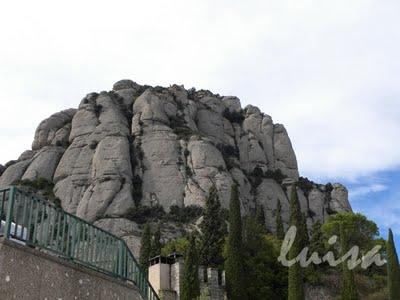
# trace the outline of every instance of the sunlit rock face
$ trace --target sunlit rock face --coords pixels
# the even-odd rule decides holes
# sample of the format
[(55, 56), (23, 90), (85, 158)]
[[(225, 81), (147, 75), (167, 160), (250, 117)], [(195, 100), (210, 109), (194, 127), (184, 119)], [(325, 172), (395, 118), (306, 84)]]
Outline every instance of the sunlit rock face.
[[(247, 214), (261, 206), (265, 211), (267, 228), (274, 233), (277, 202), (281, 203), (282, 218), (287, 226), (289, 219), (289, 199), (291, 183), (300, 180), (296, 157), (288, 133), (282, 124), (274, 124), (271, 117), (252, 105), (242, 108), (238, 97), (217, 95), (205, 90), (186, 90), (182, 86), (174, 85), (167, 88), (140, 85), (130, 80), (123, 80), (116, 83), (110, 92), (91, 93), (83, 98), (77, 109), (68, 109), (55, 114), (40, 123), (36, 131), (31, 150), (26, 151), (15, 161), (0, 167), (0, 187), (8, 186), (20, 180), (34, 180), (42, 177), (54, 183), (54, 192), (65, 210), (78, 216), (106, 227), (116, 219), (120, 228), (128, 224), (124, 218), (129, 209), (139, 204), (146, 206), (161, 205), (167, 213), (171, 206), (204, 206), (209, 189), (213, 184), (217, 187), (222, 207), (228, 208), (232, 183), (238, 183), (243, 214)], [(346, 188), (339, 184), (325, 186), (312, 183), (304, 191), (299, 184), (298, 193), (302, 210), (307, 216), (309, 226), (316, 220), (324, 221), (330, 214), (342, 211), (351, 211)]]

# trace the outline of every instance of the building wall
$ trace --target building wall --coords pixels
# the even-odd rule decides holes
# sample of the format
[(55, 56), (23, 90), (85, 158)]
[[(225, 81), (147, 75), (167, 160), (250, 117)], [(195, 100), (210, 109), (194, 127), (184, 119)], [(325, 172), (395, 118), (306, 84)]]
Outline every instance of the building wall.
[(123, 300), (142, 300), (138, 290), (134, 285), (126, 283), (97, 272), (60, 259), (23, 245), (19, 245), (11, 241), (0, 239), (0, 299), (5, 300), (13, 299), (24, 300), (49, 300), (53, 299), (62, 300), (112, 300), (116, 299)]
[(148, 276), (149, 281), (153, 287), (156, 292), (162, 290), (170, 290), (171, 288), (170, 283), (170, 266), (169, 264), (165, 264), (159, 263), (160, 264), (156, 264), (149, 267)]

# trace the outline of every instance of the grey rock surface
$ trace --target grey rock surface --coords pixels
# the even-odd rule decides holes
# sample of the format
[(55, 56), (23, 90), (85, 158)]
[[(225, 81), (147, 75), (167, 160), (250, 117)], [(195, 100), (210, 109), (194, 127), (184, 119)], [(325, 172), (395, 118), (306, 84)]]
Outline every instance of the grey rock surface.
[[(127, 212), (137, 204), (148, 206), (161, 205), (167, 212), (172, 205), (183, 206), (193, 205), (204, 206), (209, 188), (214, 184), (218, 190), (222, 207), (228, 208), (231, 187), (234, 182), (238, 182), (243, 215), (250, 213), (259, 205), (264, 209), (268, 230), (275, 232), (275, 218), (277, 201), (281, 201), (283, 222), (287, 225), (289, 221), (289, 206), (290, 184), (299, 179), (297, 160), (287, 132), (283, 125), (273, 123), (272, 118), (254, 106), (241, 107), (240, 100), (232, 96), (223, 97), (204, 90), (187, 90), (182, 86), (174, 85), (167, 88), (143, 86), (127, 79), (115, 83), (111, 92), (90, 93), (81, 100), (78, 109), (69, 109), (55, 114), (40, 123), (36, 131), (31, 150), (26, 151), (8, 168), (0, 168), (0, 188), (22, 179), (34, 180), (42, 177), (53, 182), (55, 195), (59, 198), (64, 209), (124, 237), (132, 245), (138, 241), (137, 225), (125, 219)], [(310, 191), (297, 190), (302, 210), (306, 215), (309, 225), (316, 220), (324, 221), (332, 212), (351, 211), (346, 188), (339, 184), (334, 184), (331, 189), (315, 184)], [(283, 180), (272, 175), (278, 173), (284, 174)], [(123, 235), (125, 231), (134, 231), (134, 234)]]

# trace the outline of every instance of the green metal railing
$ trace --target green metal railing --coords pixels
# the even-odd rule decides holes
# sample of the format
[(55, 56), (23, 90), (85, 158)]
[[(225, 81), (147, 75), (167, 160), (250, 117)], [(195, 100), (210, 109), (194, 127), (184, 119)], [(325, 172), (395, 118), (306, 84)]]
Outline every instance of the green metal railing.
[(4, 189), (0, 189), (0, 231), (4, 232), (4, 238), (18, 240), (35, 247), (47, 250), (60, 256), (82, 265), (135, 284), (138, 288), (143, 298), (150, 300), (159, 300), (158, 296), (146, 278), (146, 273), (141, 270), (136, 260), (124, 241), (108, 232), (64, 211), (50, 202), (46, 201), (15, 187), (11, 187)]

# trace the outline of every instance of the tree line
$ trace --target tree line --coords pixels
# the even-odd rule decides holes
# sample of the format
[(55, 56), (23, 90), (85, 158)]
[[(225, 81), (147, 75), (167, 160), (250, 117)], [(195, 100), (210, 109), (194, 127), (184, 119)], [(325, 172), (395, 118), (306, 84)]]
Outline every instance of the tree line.
[[(288, 268), (281, 265), (277, 260), (285, 234), (281, 213), (282, 207), (278, 199), (275, 217), (276, 233), (272, 234), (266, 229), (264, 211), (262, 207), (256, 206), (255, 211), (248, 216), (242, 216), (238, 186), (234, 184), (231, 189), (231, 196), (228, 215), (221, 207), (216, 187), (212, 186), (207, 197), (199, 232), (194, 232), (184, 238), (169, 242), (165, 246), (161, 242), (161, 233), (159, 227), (152, 233), (147, 223), (144, 228), (139, 262), (143, 269), (147, 269), (149, 259), (160, 254), (164, 251), (176, 251), (184, 253), (184, 273), (180, 291), (182, 300), (202, 299), (198, 272), (199, 266), (215, 268), (226, 273), (226, 292), (229, 300), (277, 299), (300, 300), (305, 299), (305, 284), (317, 285), (321, 283), (321, 278), (332, 270), (327, 263), (313, 265), (303, 268), (297, 263)], [(385, 268), (373, 266), (364, 271), (359, 267), (351, 271), (347, 266), (347, 261), (343, 262), (339, 270), (333, 270), (341, 277), (340, 300), (353, 300), (360, 299), (356, 279), (358, 275), (382, 278), (388, 283), (384, 293), (391, 300), (400, 299), (400, 267), (391, 229), (387, 241), (379, 238), (377, 225), (361, 214), (341, 213), (331, 216), (323, 225), (318, 220), (312, 224), (312, 228), (308, 231), (306, 215), (301, 212), (296, 185), (290, 186), (290, 225), (297, 227), (297, 234), (287, 259), (295, 259), (305, 246), (309, 248), (309, 253), (316, 252), (320, 254), (329, 250), (338, 256), (343, 255), (354, 245), (360, 246), (362, 255), (375, 245), (383, 245), (382, 255), (388, 260)], [(327, 245), (326, 238), (333, 235), (339, 236), (339, 242), (334, 245)]]

